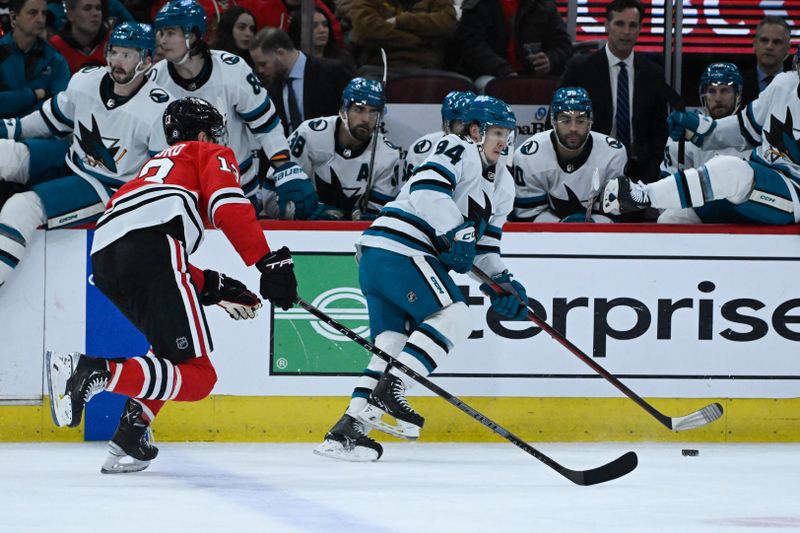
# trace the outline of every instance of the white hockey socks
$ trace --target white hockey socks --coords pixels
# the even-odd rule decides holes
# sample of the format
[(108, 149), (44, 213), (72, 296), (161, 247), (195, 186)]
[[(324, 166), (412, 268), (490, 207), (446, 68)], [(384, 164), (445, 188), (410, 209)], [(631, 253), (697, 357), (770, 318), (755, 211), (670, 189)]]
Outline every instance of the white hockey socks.
[[(387, 365), (384, 361), (376, 356), (372, 356), (367, 367), (361, 375), (353, 392), (350, 403), (346, 411), (346, 413), (354, 417), (367, 406), (367, 399), (376, 386)], [(387, 331), (378, 335), (375, 339), (375, 346), (394, 357), (398, 356), (409, 337), (398, 332)]]
[(27, 244), (31, 239), (36, 228), (46, 222), (44, 206), (36, 193), (28, 191), (23, 193), (17, 193), (10, 197), (0, 211), (0, 286), (6, 281), (19, 263), (24, 255)]

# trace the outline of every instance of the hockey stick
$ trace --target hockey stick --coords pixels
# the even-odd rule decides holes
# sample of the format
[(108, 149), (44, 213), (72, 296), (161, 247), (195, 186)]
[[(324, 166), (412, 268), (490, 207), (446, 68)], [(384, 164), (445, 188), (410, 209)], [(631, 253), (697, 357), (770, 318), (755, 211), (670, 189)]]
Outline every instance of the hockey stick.
[(421, 384), (479, 422), (574, 483), (585, 486), (597, 484), (613, 480), (623, 476), (635, 469), (638, 463), (637, 455), (633, 452), (628, 452), (611, 462), (591, 470), (573, 470), (565, 467), (531, 446), (501, 426), (396, 359), (309, 303), (298, 297), (296, 303), (316, 317), (346, 336), (368, 351)]
[[(528, 305), (527, 318), (538, 326), (585, 363), (670, 430), (679, 431), (692, 429), (703, 426), (716, 420), (722, 416), (724, 408), (718, 403), (713, 403), (699, 410), (682, 417), (671, 417), (664, 415), (630, 389), (609, 372), (534, 313)], [(511, 285), (500, 285), (478, 268), (473, 265), (472, 272), (498, 294), (512, 293), (521, 303), (521, 298)]]
[(600, 191), (599, 169), (595, 168), (592, 178), (591, 182), (591, 186), (588, 203), (586, 210), (585, 222), (589, 223), (593, 221), (592, 217), (594, 204)]
[[(374, 174), (374, 166), (377, 147), (377, 143), (380, 132), (380, 127), (384, 116), (385, 105), (379, 112), (375, 126), (375, 130), (372, 139), (368, 177), (364, 193), (358, 202), (358, 208), (359, 214), (366, 212), (369, 200), (369, 195), (372, 187)], [(385, 50), (380, 48), (383, 64), (382, 90), (385, 92), (387, 84), (388, 64)]]

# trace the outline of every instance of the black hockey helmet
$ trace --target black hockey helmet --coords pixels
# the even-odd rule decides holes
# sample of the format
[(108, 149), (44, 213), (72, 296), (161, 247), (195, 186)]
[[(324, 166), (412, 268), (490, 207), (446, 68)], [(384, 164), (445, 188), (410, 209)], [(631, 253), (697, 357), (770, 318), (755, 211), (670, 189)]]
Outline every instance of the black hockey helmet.
[(170, 145), (183, 141), (192, 141), (197, 140), (198, 134), (202, 131), (210, 135), (216, 143), (221, 143), (226, 131), (224, 118), (218, 110), (208, 101), (195, 97), (185, 97), (174, 101), (169, 104), (163, 115), (163, 126), (167, 141)]

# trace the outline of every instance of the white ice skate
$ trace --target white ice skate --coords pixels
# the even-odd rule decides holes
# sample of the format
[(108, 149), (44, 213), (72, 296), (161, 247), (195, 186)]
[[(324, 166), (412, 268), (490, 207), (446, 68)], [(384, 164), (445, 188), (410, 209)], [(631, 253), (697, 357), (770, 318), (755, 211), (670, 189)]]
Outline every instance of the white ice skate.
[(45, 359), (49, 398), (52, 418), (56, 426), (61, 427), (70, 425), (72, 421), (73, 410), (71, 396), (67, 391), (67, 383), (74, 372), (80, 354), (73, 353), (63, 354), (47, 351)]

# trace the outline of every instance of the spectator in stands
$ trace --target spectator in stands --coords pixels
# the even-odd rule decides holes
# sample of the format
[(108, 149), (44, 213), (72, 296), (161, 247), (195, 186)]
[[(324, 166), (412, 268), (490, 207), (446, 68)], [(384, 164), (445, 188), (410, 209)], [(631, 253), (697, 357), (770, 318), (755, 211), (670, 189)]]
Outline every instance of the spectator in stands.
[(249, 49), (256, 31), (255, 19), (252, 13), (248, 10), (239, 6), (235, 6), (226, 11), (222, 16), (218, 26), (216, 39), (211, 44), (212, 49), (222, 50), (241, 56), (252, 68), (253, 64)]
[(607, 182), (623, 174), (627, 160), (624, 148), (620, 142), (606, 135), (591, 131), (593, 112), (591, 99), (585, 89), (578, 87), (561, 87), (554, 93), (550, 108), (553, 129), (535, 134), (517, 149), (514, 157), (515, 195), (513, 219), (520, 221), (553, 222), (611, 222), (609, 218), (597, 212), (595, 206), (600, 192)]
[(351, 14), (353, 23), (352, 40), (359, 50), (356, 58), (359, 64), (366, 66), (375, 66), (374, 71), (367, 69), (363, 72), (381, 71), (383, 66), (380, 48), (385, 49), (390, 69), (442, 69), (444, 65), (445, 44), (455, 30), (457, 19), (452, 0), (353, 0)]
[(753, 46), (757, 64), (743, 73), (743, 89), (742, 100), (743, 106), (756, 99), (759, 93), (765, 89), (778, 73), (783, 72), (784, 61), (789, 54), (790, 42), (790, 28), (785, 19), (778, 16), (765, 16), (757, 26)]
[(296, 48), (287, 34), (276, 28), (264, 28), (256, 35), (250, 51), (255, 64), (255, 68), (268, 92), (284, 125), (286, 135), (298, 127), (303, 120), (333, 115), (339, 111), (342, 92), (354, 74), (352, 66), (340, 61), (323, 58), (308, 57)]
[(593, 130), (610, 136), (621, 142), (627, 149), (629, 161), (627, 175), (646, 181), (652, 181), (660, 176), (659, 167), (667, 137), (666, 119), (668, 103), (678, 103), (679, 97), (666, 85), (663, 69), (634, 51), (645, 10), (639, 0), (612, 0), (606, 7), (605, 29), (607, 33), (607, 45), (592, 54), (572, 57), (558, 85), (585, 88), (591, 97), (594, 111)]
[(0, 0), (0, 37), (11, 33), (11, 14), (8, 0)]
[[(123, 22), (135, 22), (135, 19), (125, 6), (120, 0), (102, 0), (103, 19), (108, 30)], [(50, 32), (50, 36), (61, 33), (69, 19), (66, 14), (66, 0), (48, 0), (48, 28)]]
[(0, 39), (0, 118), (6, 118), (22, 116), (40, 108), (44, 100), (67, 87), (70, 76), (68, 65), (64, 58), (50, 45), (42, 37), (45, 27), (47, 5), (45, 0), (11, 0), (10, 6), (13, 29), (11, 33)]
[(460, 71), (475, 79), (480, 89), (493, 77), (526, 74), (541, 76), (550, 75), (560, 75), (572, 53), (571, 38), (553, 0), (465, 0), (462, 4), (462, 14), (456, 34), (460, 51)]
[(105, 47), (108, 41), (111, 27), (103, 21), (103, 2), (99, 0), (64, 0), (64, 4), (67, 21), (60, 33), (51, 37), (49, 41), (52, 46), (62, 54), (67, 61), (71, 72), (74, 73), (84, 66), (91, 65), (105, 65)]
[[(343, 35), (342, 27), (338, 20), (334, 15), (332, 9), (322, 0), (314, 0), (315, 9), (319, 9), (323, 12), (330, 23), (330, 28), (337, 43), (341, 48), (346, 48), (346, 44)], [(301, 0), (281, 0), (288, 12), (289, 18), (289, 23), (293, 20), (299, 21), (301, 17)], [(288, 26), (283, 30), (289, 32)]]
[[(313, 53), (314, 57), (341, 60), (355, 67), (355, 62), (351, 53), (337, 42), (331, 30), (332, 22), (327, 13), (318, 7), (315, 9), (313, 23)], [(294, 17), (291, 22), (288, 32), (296, 48), (301, 49), (301, 34), (302, 24), (301, 17)]]

